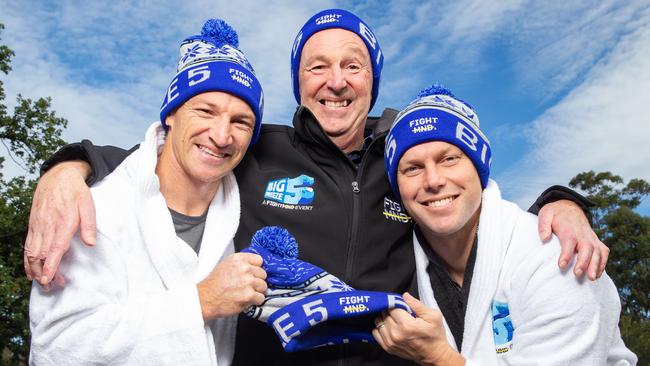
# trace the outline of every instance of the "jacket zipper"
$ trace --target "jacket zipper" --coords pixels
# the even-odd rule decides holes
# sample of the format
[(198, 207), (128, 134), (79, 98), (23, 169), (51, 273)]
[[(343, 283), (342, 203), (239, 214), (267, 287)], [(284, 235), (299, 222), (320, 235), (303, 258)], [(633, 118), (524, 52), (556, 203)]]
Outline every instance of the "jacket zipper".
[(361, 184), (363, 172), (369, 155), (372, 154), (372, 149), (377, 139), (374, 139), (371, 143), (364, 155), (361, 162), (356, 170), (356, 175), (352, 177), (351, 187), (353, 193), (352, 222), (351, 233), (347, 252), (344, 276), (344, 281), (349, 284), (352, 279), (352, 275), (354, 260), (356, 253), (356, 248), (358, 245), (358, 241), (360, 221), (361, 199)]

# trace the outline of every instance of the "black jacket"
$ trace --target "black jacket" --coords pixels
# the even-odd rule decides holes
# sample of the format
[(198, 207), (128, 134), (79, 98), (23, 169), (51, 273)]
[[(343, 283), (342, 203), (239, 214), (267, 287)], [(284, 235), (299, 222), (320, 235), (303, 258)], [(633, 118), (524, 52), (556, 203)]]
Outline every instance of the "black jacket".
[[(366, 127), (374, 129), (375, 137), (358, 167), (330, 140), (309, 110), (300, 106), (294, 116), (293, 127), (266, 124), (262, 126), (262, 136), (246, 155), (235, 171), (240, 191), (242, 210), (240, 226), (235, 237), (235, 244), (237, 251), (247, 247), (253, 234), (263, 226), (274, 225), (285, 227), (294, 235), (298, 243), (301, 259), (318, 265), (358, 289), (402, 293), (407, 290), (416, 296), (415, 267), (412, 243), (412, 223), (390, 189), (384, 168), (383, 152), (385, 136), (397, 111), (387, 109), (380, 118), (369, 117)], [(318, 349), (293, 353), (284, 352), (273, 330), (259, 321), (240, 316), (238, 326), (234, 365), (389, 365), (412, 364), (387, 354), (375, 344), (353, 344), (323, 347)], [(68, 145), (44, 165), (44, 170), (61, 160), (84, 159), (91, 163), (94, 172), (88, 183), (101, 179), (111, 171), (131, 152), (109, 147), (98, 147), (86, 140), (79, 144)], [(545, 192), (529, 210), (535, 214), (543, 204), (562, 198), (569, 198), (586, 208), (587, 203), (582, 197), (563, 187), (554, 186)]]
[[(265, 125), (262, 131), (262, 137), (235, 170), (242, 203), (242, 215), (239, 229), (235, 238), (236, 250), (246, 247), (255, 231), (266, 225), (278, 225), (287, 228), (295, 237), (299, 245), (300, 258), (320, 266), (357, 289), (393, 292), (415, 291), (415, 265), (412, 244), (412, 224), (391, 192), (384, 168), (383, 152), (385, 135), (395, 112), (388, 110), (381, 119), (369, 118), (367, 127), (375, 127), (376, 137), (369, 147), (358, 168), (350, 160), (327, 136), (309, 110), (300, 107), (294, 117), (294, 129), (287, 126)], [(272, 330), (252, 319), (240, 316), (238, 328), (235, 364), (256, 365), (274, 364), (283, 365), (394, 365), (404, 361), (390, 357), (377, 346), (364, 344), (329, 347), (295, 353), (285, 353)], [(306, 176), (313, 179), (304, 178), (297, 183), (306, 182), (313, 191), (313, 201), (302, 204), (281, 204), (285, 196), (273, 196), (276, 180)], [(297, 195), (312, 197), (310, 190), (293, 189)], [(268, 188), (268, 195), (276, 200), (264, 198)]]

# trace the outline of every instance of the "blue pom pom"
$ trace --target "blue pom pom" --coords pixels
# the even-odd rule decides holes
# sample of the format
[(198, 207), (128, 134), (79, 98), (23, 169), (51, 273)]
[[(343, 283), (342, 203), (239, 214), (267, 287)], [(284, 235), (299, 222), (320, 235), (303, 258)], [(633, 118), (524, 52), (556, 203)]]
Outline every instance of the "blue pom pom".
[(238, 48), (239, 44), (237, 32), (228, 24), (224, 21), (220, 19), (208, 19), (203, 26), (201, 33), (202, 37), (207, 37), (212, 39), (216, 47), (221, 47), (225, 44)]
[(448, 89), (442, 85), (438, 84), (434, 84), (426, 89), (421, 90), (417, 96), (417, 98), (421, 98), (433, 95), (445, 95), (455, 99), (464, 104), (470, 109), (474, 110), (474, 108), (468, 103), (458, 98)]
[(284, 228), (276, 226), (266, 226), (256, 232), (251, 241), (251, 247), (260, 247), (265, 249), (277, 256), (284, 258), (298, 258), (298, 246), (294, 237)]
[(417, 98), (421, 98), (426, 97), (432, 95), (444, 95), (449, 96), (453, 98), (455, 98), (454, 94), (448, 89), (442, 85), (438, 84), (433, 84), (433, 85), (425, 89), (421, 90), (417, 96)]

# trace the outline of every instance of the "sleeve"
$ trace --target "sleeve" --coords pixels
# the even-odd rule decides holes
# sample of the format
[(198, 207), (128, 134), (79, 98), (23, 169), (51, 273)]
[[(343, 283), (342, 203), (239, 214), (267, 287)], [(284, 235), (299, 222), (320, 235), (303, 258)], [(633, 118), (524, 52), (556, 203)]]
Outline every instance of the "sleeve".
[(128, 281), (126, 277), (142, 271), (126, 265), (127, 261), (141, 260), (143, 265), (147, 265), (147, 259), (132, 253), (122, 252), (102, 234), (98, 232), (98, 245), (92, 249), (84, 246), (77, 235), (74, 239), (71, 248), (61, 263), (61, 270), (68, 280), (66, 287), (53, 289), (47, 293), (38, 285), (33, 285), (30, 303), (30, 324), (32, 332), (30, 363), (41, 365), (136, 364), (174, 365), (179, 364), (209, 364), (211, 344), (202, 319), (197, 289), (194, 283), (184, 283), (174, 288), (164, 289), (162, 284), (146, 282), (143, 278), (159, 281), (154, 275), (134, 277), (140, 282)]
[(587, 216), (591, 222), (591, 214), (590, 210), (594, 205), (594, 203), (570, 188), (558, 185), (554, 185), (545, 190), (529, 208), (528, 212), (537, 215), (542, 207), (547, 204), (560, 200), (566, 199), (575, 203), (584, 211), (586, 216)]
[(517, 259), (507, 262), (515, 268), (508, 274), (509, 282), (506, 286), (514, 335), (512, 339), (512, 348), (507, 352), (498, 356), (503, 364), (513, 365), (530, 364), (531, 360), (543, 361), (544, 365), (596, 365), (615, 364), (620, 366), (636, 364), (636, 356), (622, 345), (618, 324), (621, 306), (617, 291), (612, 281), (606, 274), (596, 281), (578, 279), (569, 271), (563, 273), (554, 263), (560, 251), (558, 239), (554, 237), (553, 242), (546, 245), (537, 245), (531, 250), (541, 252), (530, 256), (531, 248), (521, 251)]
[(140, 146), (136, 145), (128, 150), (113, 146), (97, 146), (87, 139), (80, 142), (66, 145), (59, 150), (43, 163), (41, 170), (41, 175), (46, 172), (55, 165), (62, 162), (74, 160), (82, 160), (88, 162), (91, 167), (92, 173), (86, 180), (89, 186), (100, 181), (113, 171), (123, 160)]

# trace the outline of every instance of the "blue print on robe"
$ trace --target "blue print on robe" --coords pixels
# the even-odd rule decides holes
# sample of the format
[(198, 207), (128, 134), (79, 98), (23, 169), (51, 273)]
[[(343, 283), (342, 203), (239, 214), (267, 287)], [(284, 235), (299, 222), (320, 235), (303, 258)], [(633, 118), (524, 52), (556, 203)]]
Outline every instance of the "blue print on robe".
[(507, 352), (512, 348), (512, 344), (514, 329), (510, 315), (508, 304), (494, 300), (492, 303), (493, 329), (493, 333), (495, 345), (495, 349), (498, 354), (502, 354)]

